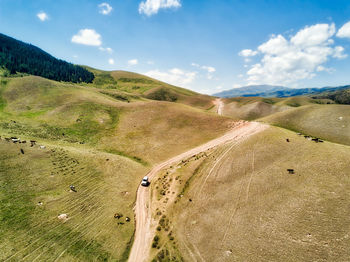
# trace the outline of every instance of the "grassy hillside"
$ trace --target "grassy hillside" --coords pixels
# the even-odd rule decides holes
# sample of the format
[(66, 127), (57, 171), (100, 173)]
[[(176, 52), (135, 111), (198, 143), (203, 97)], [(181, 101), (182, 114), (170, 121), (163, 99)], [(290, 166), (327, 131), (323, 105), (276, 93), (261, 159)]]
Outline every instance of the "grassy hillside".
[(236, 119), (254, 120), (271, 115), (276, 113), (303, 106), (307, 105), (324, 104), (333, 104), (334, 102), (329, 99), (314, 99), (310, 97), (302, 96), (296, 96), (298, 97), (278, 98), (273, 98), (251, 97), (241, 97), (226, 99), (224, 99), (225, 105), (223, 112), (224, 115)]
[[(273, 127), (239, 144), (229, 144), (197, 156), (179, 164), (178, 168), (164, 171), (158, 178), (170, 195), (166, 194), (167, 198), (160, 195), (161, 203), (167, 203), (167, 210), (159, 209), (154, 214), (160, 225), (156, 232), (160, 249), (152, 249), (156, 259), (167, 258), (174, 256), (182, 260), (227, 261), (316, 261), (322, 260), (345, 261), (350, 255), (348, 247), (350, 243), (348, 235), (349, 225), (350, 184), (348, 167), (350, 156), (350, 147), (329, 143), (315, 143), (284, 129)], [(295, 174), (287, 174), (289, 168), (295, 169)], [(170, 192), (174, 190), (175, 200)], [(286, 143), (286, 138), (290, 138), (290, 143)]]
[(282, 112), (260, 119), (262, 121), (293, 130), (309, 135), (317, 137), (338, 143), (350, 145), (350, 107), (347, 105), (308, 105), (305, 106)]
[[(2, 99), (7, 102), (0, 117), (1, 121), (0, 127), (4, 133), (57, 141), (63, 143), (84, 144), (101, 150), (129, 156), (136, 159), (141, 159), (147, 162), (157, 162), (193, 146), (213, 138), (225, 132), (229, 127), (232, 120), (214, 115), (182, 104), (148, 100), (115, 90), (105, 90), (81, 87), (77, 85), (59, 83), (36, 77), (14, 78), (2, 87)], [(119, 97), (125, 95), (125, 100)]]
[[(60, 256), (62, 260), (86, 261), (91, 260), (118, 260), (126, 257), (134, 228), (132, 207), (134, 199), (134, 191), (139, 182), (139, 175), (147, 171), (145, 167), (124, 157), (83, 150), (72, 150), (45, 144), (48, 148), (40, 149), (38, 145), (32, 147), (28, 144), (14, 144), (1, 139), (0, 144), (0, 186), (0, 219), (1, 223), (0, 246), (0, 260), (8, 259), (12, 261), (26, 260), (31, 261), (53, 261)], [(58, 219), (59, 214), (68, 214), (68, 221)], [(122, 213), (124, 218), (114, 219), (114, 213)], [(77, 192), (70, 191), (69, 185), (74, 185)], [(125, 217), (130, 217), (130, 222), (125, 221)], [(19, 150), (24, 149), (24, 154)]]
[[(0, 237), (1, 241), (0, 261), (9, 258), (9, 261), (28, 260), (46, 261), (50, 258), (74, 261), (101, 260), (122, 261), (127, 258), (134, 230), (133, 207), (136, 189), (141, 179), (154, 163), (161, 161), (205, 142), (226, 132), (232, 124), (232, 120), (184, 104), (150, 100), (137, 93), (128, 93), (118, 89), (102, 88), (96, 84), (84, 85), (57, 82), (33, 76), (13, 78), (2, 78), (0, 82), (0, 159), (0, 219), (2, 224)], [(27, 141), (27, 144), (15, 144), (3, 138), (15, 136)], [(68, 214), (68, 221), (58, 219), (59, 214)], [(30, 147), (29, 139), (38, 141), (36, 146)], [(70, 192), (69, 185), (75, 185), (77, 192)], [(123, 217), (119, 219), (114, 218), (115, 213), (122, 213)], [(46, 149), (40, 149), (39, 145), (45, 145)], [(125, 221), (126, 216), (130, 218), (130, 222)]]
[(132, 72), (122, 71), (102, 71), (88, 67), (84, 67), (96, 75), (92, 85), (88, 85), (99, 88), (113, 90), (146, 98), (153, 100), (173, 102), (181, 103), (203, 109), (209, 109), (212, 105), (213, 98), (209, 96), (196, 93), (187, 89), (182, 88), (171, 85), (146, 76)]

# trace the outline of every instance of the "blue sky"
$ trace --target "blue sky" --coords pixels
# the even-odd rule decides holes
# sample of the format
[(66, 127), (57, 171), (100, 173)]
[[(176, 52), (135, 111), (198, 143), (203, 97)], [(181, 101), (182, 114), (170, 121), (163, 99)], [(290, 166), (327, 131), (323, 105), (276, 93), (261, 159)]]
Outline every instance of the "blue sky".
[(56, 57), (72, 62), (106, 70), (127, 70), (145, 74), (173, 84), (189, 88), (199, 92), (212, 93), (249, 84), (273, 84), (294, 87), (332, 86), (337, 85), (350, 84), (350, 56), (350, 5), (350, 1), (300, 0), (217, 0), (110, 0), (106, 1), (84, 0), (0, 0), (0, 32), (21, 40), (38, 46)]

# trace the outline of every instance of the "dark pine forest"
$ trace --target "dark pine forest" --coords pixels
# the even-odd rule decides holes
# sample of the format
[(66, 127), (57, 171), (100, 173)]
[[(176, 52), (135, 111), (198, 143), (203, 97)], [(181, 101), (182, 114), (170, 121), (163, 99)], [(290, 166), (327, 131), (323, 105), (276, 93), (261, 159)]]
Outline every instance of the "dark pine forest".
[(39, 48), (30, 44), (28, 44), (2, 34), (0, 34), (0, 67), (5, 68), (12, 74), (21, 73), (25, 73), (35, 75), (54, 80), (77, 83), (82, 82), (90, 83), (94, 80), (94, 75), (83, 67), (69, 63), (65, 61), (57, 59)]

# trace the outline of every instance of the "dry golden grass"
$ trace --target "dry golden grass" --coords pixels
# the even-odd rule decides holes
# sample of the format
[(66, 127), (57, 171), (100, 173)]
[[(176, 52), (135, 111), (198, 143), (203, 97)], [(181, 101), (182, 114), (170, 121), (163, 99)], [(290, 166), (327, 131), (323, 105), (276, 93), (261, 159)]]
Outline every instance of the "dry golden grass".
[(221, 135), (225, 133), (231, 126), (232, 120), (209, 113), (205, 113), (201, 111), (184, 105), (165, 102), (157, 102), (140, 102), (129, 104), (124, 108), (124, 112), (119, 121), (118, 127), (113, 136), (102, 138), (100, 142), (104, 149), (110, 150), (114, 148), (140, 158), (151, 163), (156, 163), (165, 160), (186, 150), (194, 147)]
[(260, 119), (261, 121), (293, 130), (300, 132), (304, 134), (322, 138), (331, 141), (342, 144), (350, 145), (350, 107), (347, 105), (307, 105), (283, 112), (279, 113)]
[[(315, 143), (284, 129), (272, 128), (254, 136), (238, 145), (230, 144), (219, 148), (201, 161), (190, 163), (168, 177), (177, 178), (181, 181), (180, 187), (183, 195), (166, 215), (170, 220), (171, 228), (176, 240), (164, 242), (169, 250), (180, 250), (185, 260), (225, 261), (313, 261), (317, 260), (346, 261), (350, 255), (349, 247), (350, 213), (348, 207), (350, 203), (350, 174), (348, 169), (350, 156), (350, 147), (329, 143)], [(295, 169), (295, 175), (288, 174), (287, 168)], [(291, 139), (290, 143), (286, 143), (286, 138)]]

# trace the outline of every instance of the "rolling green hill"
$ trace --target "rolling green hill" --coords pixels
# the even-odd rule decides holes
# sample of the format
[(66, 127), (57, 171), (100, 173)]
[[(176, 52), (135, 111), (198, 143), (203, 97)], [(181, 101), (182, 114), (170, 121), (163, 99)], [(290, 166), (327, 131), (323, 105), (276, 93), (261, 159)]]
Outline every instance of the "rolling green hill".
[[(50, 259), (56, 259), (80, 261), (94, 260), (125, 261), (128, 256), (134, 231), (133, 210), (136, 189), (140, 180), (152, 165), (223, 134), (232, 126), (232, 119), (217, 116), (199, 108), (207, 106), (192, 107), (183, 103), (180, 98), (176, 103), (148, 99), (143, 93), (126, 91), (130, 83), (113, 77), (113, 81), (126, 88), (105, 88), (95, 84), (78, 84), (58, 82), (34, 76), (11, 78), (1, 78), (0, 85), (0, 219), (2, 225), (0, 237), (0, 260), (33, 260), (46, 261)], [(185, 90), (169, 86), (174, 93), (188, 97), (189, 101), (198, 95)], [(28, 143), (22, 144), (5, 141), (5, 137), (18, 137)], [(78, 192), (70, 192), (69, 185), (74, 185)], [(31, 148), (29, 140), (34, 140), (38, 143)], [(116, 213), (123, 214), (122, 218), (113, 218)], [(59, 219), (58, 215), (67, 214), (67, 218)], [(150, 83), (141, 83), (138, 76), (137, 84), (147, 85)], [(211, 103), (209, 96), (206, 103)]]

